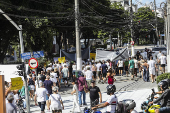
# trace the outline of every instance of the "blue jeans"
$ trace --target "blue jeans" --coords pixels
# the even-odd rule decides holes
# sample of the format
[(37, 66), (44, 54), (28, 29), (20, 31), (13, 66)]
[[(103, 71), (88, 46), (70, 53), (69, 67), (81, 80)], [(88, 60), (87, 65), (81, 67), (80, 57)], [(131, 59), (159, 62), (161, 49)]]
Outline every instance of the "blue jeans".
[(86, 104), (85, 99), (86, 101), (86, 95), (85, 91), (79, 91), (78, 96), (79, 100), (79, 104), (82, 105), (82, 99), (81, 98), (83, 93), (83, 104)]
[[(23, 108), (26, 108), (26, 98), (23, 102)], [(25, 99), (25, 96), (22, 96), (22, 99), (24, 97)]]

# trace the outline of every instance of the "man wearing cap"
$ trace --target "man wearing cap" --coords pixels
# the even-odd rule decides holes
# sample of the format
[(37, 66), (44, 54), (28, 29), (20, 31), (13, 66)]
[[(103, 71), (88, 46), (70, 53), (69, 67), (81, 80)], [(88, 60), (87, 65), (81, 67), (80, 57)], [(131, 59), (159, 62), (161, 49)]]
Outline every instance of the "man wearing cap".
[(84, 85), (84, 89), (86, 93), (90, 92), (90, 95), (91, 107), (93, 107), (99, 104), (99, 96), (100, 98), (100, 103), (102, 103), (102, 95), (98, 86), (95, 86), (95, 82), (94, 80), (91, 81), (91, 85), (88, 89), (88, 91)]
[(87, 71), (85, 73), (85, 77), (87, 82), (88, 88), (90, 86), (92, 79), (94, 79), (93, 73), (90, 69), (90, 67), (87, 67)]

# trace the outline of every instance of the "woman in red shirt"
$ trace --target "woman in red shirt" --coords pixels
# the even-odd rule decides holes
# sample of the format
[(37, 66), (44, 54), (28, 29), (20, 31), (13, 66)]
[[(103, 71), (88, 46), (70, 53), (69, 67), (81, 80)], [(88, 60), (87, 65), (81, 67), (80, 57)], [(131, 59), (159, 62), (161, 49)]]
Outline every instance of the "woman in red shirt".
[(114, 79), (114, 75), (116, 75), (114, 71), (113, 73), (113, 70), (110, 68), (108, 71), (105, 82), (106, 81), (108, 77), (108, 84), (113, 84), (115, 80), (116, 81), (115, 77)]

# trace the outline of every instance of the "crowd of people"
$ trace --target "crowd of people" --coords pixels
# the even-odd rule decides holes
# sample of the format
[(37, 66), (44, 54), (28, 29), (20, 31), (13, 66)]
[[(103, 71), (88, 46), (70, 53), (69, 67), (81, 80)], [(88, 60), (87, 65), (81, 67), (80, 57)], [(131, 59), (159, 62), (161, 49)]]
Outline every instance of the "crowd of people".
[[(69, 87), (72, 83), (73, 87), (71, 94), (73, 97), (73, 108), (71, 112), (74, 112), (76, 107), (78, 108), (78, 112), (81, 112), (80, 107), (84, 105), (87, 105), (86, 100), (86, 93), (90, 92), (90, 98), (91, 106), (96, 111), (96, 105), (102, 102), (102, 95), (100, 89), (96, 84), (96, 82), (104, 84), (106, 83), (110, 85), (110, 86), (114, 91), (108, 94), (112, 95), (106, 104), (99, 105), (98, 107), (108, 106), (108, 112), (112, 113), (116, 110), (111, 107), (108, 103), (112, 102), (117, 103), (114, 93), (115, 89), (113, 85), (116, 80), (114, 76), (124, 76), (128, 77), (130, 72), (131, 81), (136, 77), (141, 77), (145, 82), (149, 81), (149, 74), (150, 74), (152, 84), (155, 80), (155, 75), (157, 75), (159, 69), (161, 69), (162, 73), (165, 73), (165, 66), (167, 62), (166, 60), (166, 56), (160, 52), (157, 56), (156, 62), (154, 61), (152, 55), (149, 56), (149, 59), (144, 59), (138, 51), (135, 57), (129, 57), (129, 59), (123, 60), (113, 61), (115, 62), (109, 60), (105, 61), (100, 61), (96, 62), (93, 60), (82, 60), (82, 71), (77, 71), (76, 62), (70, 62), (66, 61), (63, 63), (56, 62), (50, 63), (48, 67), (39, 68), (38, 72), (38, 76), (37, 78), (35, 72), (31, 70), (27, 77), (28, 81), (27, 80), (28, 86), (28, 92), (29, 90), (31, 100), (34, 100), (35, 105), (39, 105), (42, 113), (44, 113), (45, 107), (47, 104), (47, 110), (52, 110), (53, 113), (60, 113), (64, 109), (64, 105), (61, 97), (58, 93), (62, 87), (61, 86), (61, 82), (64, 82), (64, 87)], [(18, 101), (18, 96), (25, 98), (25, 86), (23, 85), (22, 89), (13, 91), (10, 90), (10, 84), (6, 82), (6, 91), (5, 95), (10, 104), (7, 105), (7, 111), (16, 111), (15, 103)], [(26, 107), (26, 103), (24, 100), (23, 104), (24, 110)], [(12, 102), (10, 99), (7, 98), (12, 98)], [(81, 97), (83, 96), (83, 102)]]

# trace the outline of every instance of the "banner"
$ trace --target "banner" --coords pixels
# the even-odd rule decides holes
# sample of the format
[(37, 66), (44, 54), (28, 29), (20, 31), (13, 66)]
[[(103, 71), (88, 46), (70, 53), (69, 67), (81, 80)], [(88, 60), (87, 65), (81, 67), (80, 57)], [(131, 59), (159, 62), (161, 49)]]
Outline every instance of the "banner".
[(90, 53), (90, 59), (94, 59), (95, 61), (96, 53)]
[(21, 77), (17, 77), (15, 78), (11, 78), (11, 90), (18, 90), (22, 88), (23, 84), (22, 78)]
[[(76, 53), (68, 53), (64, 51), (61, 50), (61, 57), (65, 57), (65, 59), (73, 61), (76, 61)], [(89, 52), (89, 48), (84, 49), (82, 52), (81, 50), (82, 59), (89, 59), (90, 54), (89, 56), (90, 53)]]
[(61, 63), (64, 63), (65, 59), (65, 57), (61, 57), (59, 59), (58, 57), (58, 61)]
[(96, 57), (95, 61), (100, 61), (105, 60), (103, 61), (109, 60), (113, 61), (123, 59), (129, 58), (128, 50), (129, 49), (125, 48), (119, 51), (108, 51), (100, 50), (96, 50)]

